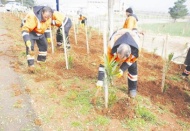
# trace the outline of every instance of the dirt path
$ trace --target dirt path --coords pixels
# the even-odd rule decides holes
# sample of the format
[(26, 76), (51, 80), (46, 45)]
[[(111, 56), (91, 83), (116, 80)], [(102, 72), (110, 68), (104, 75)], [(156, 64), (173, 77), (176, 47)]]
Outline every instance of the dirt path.
[[(10, 63), (13, 62), (15, 57), (10, 57), (14, 55), (14, 54), (9, 51), (11, 45), (14, 41), (7, 36), (8, 31), (4, 28), (2, 21), (0, 21), (0, 131), (16, 131), (27, 130), (38, 131), (41, 129), (37, 126), (36, 126), (34, 122), (36, 118), (32, 108), (31, 105), (30, 98), (24, 89), (24, 85), (22, 76), (15, 72)], [(11, 56), (9, 55), (7, 54), (11, 54)]]

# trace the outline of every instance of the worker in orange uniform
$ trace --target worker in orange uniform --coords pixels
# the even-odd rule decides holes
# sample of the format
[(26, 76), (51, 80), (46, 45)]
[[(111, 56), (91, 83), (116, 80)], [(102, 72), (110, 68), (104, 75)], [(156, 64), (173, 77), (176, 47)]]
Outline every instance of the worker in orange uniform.
[(126, 28), (137, 32), (137, 25), (138, 19), (136, 15), (132, 13), (134, 12), (133, 11), (132, 8), (128, 8), (127, 10), (126, 8), (126, 13), (127, 17), (123, 26), (123, 28)]
[(63, 34), (62, 29), (62, 25), (64, 26), (64, 30), (66, 42), (66, 45), (67, 49), (70, 49), (69, 34), (70, 29), (72, 25), (72, 22), (70, 18), (65, 16), (65, 15), (60, 12), (56, 11), (53, 12), (52, 21), (52, 25), (56, 26), (58, 27), (56, 35), (57, 46), (59, 47), (62, 46), (63, 41), (63, 37), (62, 32)]
[[(34, 61), (35, 57), (33, 52), (34, 50), (34, 46), (35, 42), (36, 42), (39, 49), (39, 53), (37, 57), (37, 62), (45, 62), (46, 60), (48, 41), (49, 43), (51, 42), (50, 35), (50, 31), (51, 19), (53, 12), (51, 8), (46, 6), (34, 6), (33, 9), (33, 11), (27, 14), (21, 25), (22, 35), (23, 38), (26, 46), (26, 51), (28, 66), (29, 67), (28, 70), (29, 72), (34, 73)], [(47, 41), (46, 39), (47, 37)]]
[[(139, 39), (141, 35), (144, 36), (144, 32), (142, 31), (138, 31), (137, 27), (138, 19), (137, 17), (133, 12), (132, 8), (128, 8), (127, 10), (126, 8), (126, 13), (127, 17), (123, 26), (123, 28), (126, 28), (131, 30), (136, 34)], [(140, 42), (138, 42), (139, 44), (139, 49), (140, 51), (142, 47), (141, 46)]]
[(85, 26), (87, 22), (87, 18), (84, 16), (83, 16), (80, 14), (79, 20), (81, 25), (84, 25)]
[[(119, 77), (123, 76), (124, 73), (127, 69), (128, 71), (128, 93), (131, 98), (135, 98), (137, 93), (137, 59), (139, 55), (139, 50), (137, 38), (136, 39), (136, 34), (132, 31), (128, 29), (123, 29), (125, 28), (121, 29), (120, 29), (113, 33), (108, 44), (108, 53), (107, 51), (108, 60), (110, 61), (114, 58), (119, 64), (120, 67), (119, 72), (117, 75)], [(104, 65), (100, 64), (99, 69), (98, 76), (98, 80), (96, 84), (96, 85), (98, 88), (103, 87), (104, 83), (105, 71)]]

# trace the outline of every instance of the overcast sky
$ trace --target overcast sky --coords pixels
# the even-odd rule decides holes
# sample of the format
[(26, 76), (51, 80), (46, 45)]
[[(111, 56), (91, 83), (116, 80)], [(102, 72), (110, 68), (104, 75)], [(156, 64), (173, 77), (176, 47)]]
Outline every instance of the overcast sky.
[[(178, 1), (176, 0), (121, 0), (127, 3), (126, 9), (129, 6), (133, 8), (135, 10), (149, 11), (162, 12), (168, 12), (168, 8), (174, 6), (174, 2)], [(59, 0), (59, 2), (64, 4), (67, 5), (71, 6), (72, 5), (74, 6), (79, 5), (83, 5), (83, 3), (86, 3), (84, 2), (88, 0)], [(45, 4), (43, 3), (53, 5), (55, 6), (56, 4), (56, 0), (38, 0), (36, 1), (40, 4)], [(186, 4), (188, 9), (190, 12), (190, 0), (186, 0), (185, 6)]]
[[(129, 6), (130, 6), (137, 10), (150, 11), (159, 11), (168, 12), (169, 7), (173, 7), (174, 6), (174, 2), (178, 1), (176, 0), (125, 0), (123, 1), (127, 1), (129, 2)], [(190, 11), (190, 0), (186, 0), (185, 6), (186, 5), (189, 11)]]

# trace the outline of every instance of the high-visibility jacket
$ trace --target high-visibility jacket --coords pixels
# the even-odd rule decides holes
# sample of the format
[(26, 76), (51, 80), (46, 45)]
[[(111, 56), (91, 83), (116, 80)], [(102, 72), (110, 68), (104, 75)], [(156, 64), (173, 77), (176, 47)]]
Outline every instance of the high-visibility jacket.
[(79, 19), (80, 21), (88, 19), (84, 16), (80, 16)]
[(25, 18), (25, 22), (21, 28), (22, 32), (22, 35), (25, 42), (29, 40), (30, 40), (29, 33), (32, 32), (36, 34), (36, 36), (39, 36), (43, 34), (47, 31), (48, 34), (46, 35), (49, 35), (49, 31), (48, 31), (51, 24), (51, 18), (44, 22), (42, 20), (42, 9), (45, 7), (43, 6), (35, 6), (33, 9), (33, 11), (27, 14)]
[(124, 24), (123, 27), (124, 28), (126, 28), (132, 30), (137, 30), (137, 23), (138, 19), (137, 18), (134, 14), (130, 14), (127, 19), (126, 19)]
[(123, 61), (122, 62), (120, 68), (123, 72), (130, 66), (135, 62), (136, 62), (139, 55), (139, 52), (138, 41), (136, 37), (136, 34), (132, 31), (128, 29), (121, 29), (117, 31), (113, 33), (113, 34), (110, 39), (108, 44), (108, 48), (107, 53), (109, 61), (114, 57), (117, 62), (121, 62), (120, 61), (117, 54), (117, 47), (118, 49), (119, 45), (124, 44), (128, 44), (131, 48), (131, 55)]
[(63, 23), (67, 21), (66, 19), (69, 17), (67, 17), (63, 14), (57, 11), (55, 11), (53, 12), (52, 21), (52, 25), (56, 25), (54, 26), (60, 27), (62, 24)]

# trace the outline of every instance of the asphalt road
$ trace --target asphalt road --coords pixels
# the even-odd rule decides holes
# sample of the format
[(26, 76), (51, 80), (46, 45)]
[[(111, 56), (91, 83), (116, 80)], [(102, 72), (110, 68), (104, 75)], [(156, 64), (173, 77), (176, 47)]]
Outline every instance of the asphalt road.
[[(35, 112), (33, 110), (30, 99), (29, 95), (24, 91), (24, 84), (23, 80), (22, 75), (14, 71), (14, 68), (12, 68), (10, 63), (14, 62), (14, 54), (11, 53), (10, 49), (11, 43), (15, 42), (7, 36), (8, 32), (5, 28), (4, 25), (3, 21), (0, 21), (0, 131), (18, 131), (25, 130), (40, 131), (39, 127), (34, 124), (34, 121), (36, 118)], [(0, 14), (0, 19), (2, 19), (2, 17)]]

